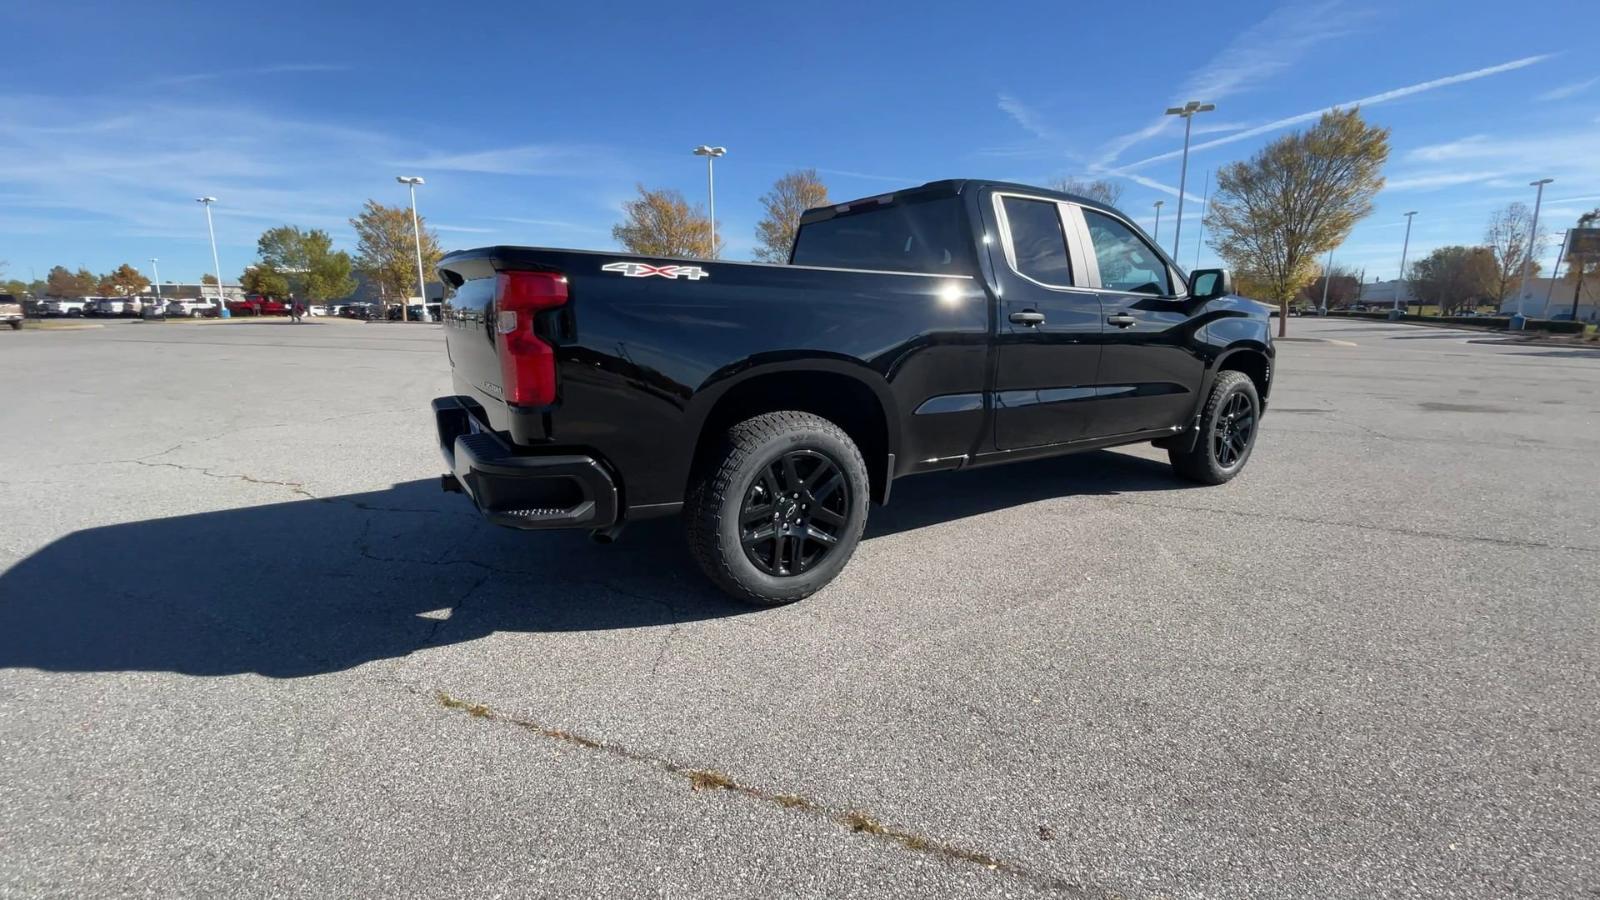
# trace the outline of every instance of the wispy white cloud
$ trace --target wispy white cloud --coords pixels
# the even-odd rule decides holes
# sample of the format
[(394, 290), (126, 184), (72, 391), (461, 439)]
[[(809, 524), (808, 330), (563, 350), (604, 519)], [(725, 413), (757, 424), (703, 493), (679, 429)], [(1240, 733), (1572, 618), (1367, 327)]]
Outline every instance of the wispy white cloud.
[(394, 165), (422, 171), (452, 171), (482, 174), (533, 176), (581, 175), (616, 170), (617, 162), (609, 151), (600, 147), (573, 145), (532, 144), (468, 152), (436, 154), (408, 160), (395, 161)]
[(1486, 183), (1503, 175), (1501, 171), (1448, 171), (1390, 178), (1385, 185), (1386, 190), (1395, 191), (1420, 190), (1433, 190), (1466, 184), (1482, 182)]
[(1536, 99), (1542, 102), (1556, 101), (1571, 98), (1583, 93), (1600, 82), (1600, 75), (1585, 80), (1562, 85), (1539, 94)]
[(430, 223), (429, 227), (436, 231), (445, 232), (466, 233), (485, 234), (496, 233), (499, 229), (484, 227), (465, 226), (446, 224)]
[(507, 216), (489, 216), (485, 218), (497, 221), (578, 231), (597, 232), (602, 232), (603, 229), (562, 220), (545, 219)]
[[(1335, 2), (1287, 4), (1238, 34), (1197, 71), (1190, 75), (1172, 99), (1174, 106), (1192, 99), (1210, 103), (1253, 88), (1304, 62), (1310, 50), (1316, 45), (1351, 33), (1367, 13), (1346, 8)], [(1106, 142), (1096, 163), (1108, 167), (1132, 147), (1176, 127), (1175, 118), (1162, 115), (1141, 128)], [(1192, 133), (1222, 130), (1197, 120)]]
[(1006, 113), (1023, 129), (1040, 139), (1054, 143), (1062, 143), (1062, 135), (1047, 123), (1042, 115), (1021, 100), (1008, 93), (1001, 93), (996, 100), (999, 108)]
[[(1550, 54), (1540, 54), (1390, 90), (1283, 118), (1220, 138), (1192, 145), (1189, 152), (1195, 153), (1255, 137), (1295, 125), (1316, 120), (1329, 111), (1354, 107), (1369, 107), (1453, 85), (1472, 81), (1532, 66), (1550, 58)], [(1116, 172), (1140, 168), (1156, 162), (1177, 158), (1183, 152), (1179, 149), (1158, 154), (1118, 167)]]
[(246, 67), (216, 72), (188, 73), (183, 75), (159, 77), (145, 82), (145, 87), (177, 86), (244, 77), (284, 74), (320, 73), (348, 71), (350, 66), (341, 64), (319, 63), (285, 63), (258, 67)]

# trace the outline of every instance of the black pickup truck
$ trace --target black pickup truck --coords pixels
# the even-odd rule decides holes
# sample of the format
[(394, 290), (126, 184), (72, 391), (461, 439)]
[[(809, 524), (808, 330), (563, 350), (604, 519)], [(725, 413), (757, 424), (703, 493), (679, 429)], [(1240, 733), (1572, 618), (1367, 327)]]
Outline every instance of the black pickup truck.
[(846, 565), (863, 531), (869, 502), (886, 503), (897, 476), (1007, 462), (1145, 441), (1164, 447), (1179, 475), (1213, 485), (1232, 479), (1249, 458), (1271, 386), (1274, 351), (1263, 306), (1233, 295), (1225, 270), (1183, 272), (1124, 215), (1092, 200), (1022, 185), (978, 180), (950, 180), (807, 211), (786, 265), (638, 257), (623, 253), (500, 246), (450, 253), (438, 265), (448, 290), (442, 313), (456, 394), (433, 401), (447, 490), (464, 491), (493, 523), (521, 529), (586, 528), (607, 542), (629, 521), (683, 512), (691, 551), (710, 578), (736, 597), (767, 605), (802, 599), (828, 583)]

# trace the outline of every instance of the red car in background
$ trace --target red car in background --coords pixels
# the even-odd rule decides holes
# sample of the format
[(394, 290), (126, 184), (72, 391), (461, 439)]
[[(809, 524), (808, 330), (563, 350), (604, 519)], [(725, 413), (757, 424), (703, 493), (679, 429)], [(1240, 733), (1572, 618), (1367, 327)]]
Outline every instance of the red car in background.
[(227, 307), (231, 315), (238, 316), (265, 316), (274, 315), (285, 316), (290, 313), (290, 306), (288, 302), (258, 295), (246, 295), (243, 300), (227, 301)]

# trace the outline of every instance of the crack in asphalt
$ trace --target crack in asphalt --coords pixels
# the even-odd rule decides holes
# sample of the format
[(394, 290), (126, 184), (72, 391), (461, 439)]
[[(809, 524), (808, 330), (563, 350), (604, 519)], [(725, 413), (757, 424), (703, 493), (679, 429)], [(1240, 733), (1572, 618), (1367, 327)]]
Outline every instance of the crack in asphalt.
[(213, 478), (225, 480), (239, 480), (254, 484), (286, 487), (296, 494), (312, 500), (324, 500), (305, 489), (304, 483), (257, 478), (246, 473), (217, 473), (210, 467), (194, 466), (168, 462), (148, 462), (141, 459), (123, 461), (151, 468), (170, 468), (188, 472), (195, 472)]
[[(838, 807), (795, 793), (781, 792), (746, 784), (716, 770), (695, 768), (667, 758), (503, 713), (485, 705), (435, 690), (432, 698), (447, 710), (463, 713), (474, 719), (502, 723), (541, 737), (588, 751), (643, 765), (687, 781), (692, 791), (725, 791), (770, 805), (786, 811), (810, 815), (839, 825), (854, 833), (865, 834), (908, 851), (928, 854), (952, 863), (964, 863), (1012, 876), (1033, 886), (1077, 898), (1112, 898), (1119, 895), (1038, 871), (1020, 863), (883, 822), (864, 810)], [(419, 694), (424, 691), (408, 684), (407, 689)]]

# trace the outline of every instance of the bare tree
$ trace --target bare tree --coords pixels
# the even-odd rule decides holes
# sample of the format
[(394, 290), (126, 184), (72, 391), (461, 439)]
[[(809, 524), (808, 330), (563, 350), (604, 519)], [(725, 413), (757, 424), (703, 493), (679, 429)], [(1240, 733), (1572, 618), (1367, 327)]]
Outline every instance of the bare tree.
[(767, 262), (780, 263), (787, 262), (801, 217), (805, 210), (828, 204), (828, 192), (815, 169), (804, 169), (788, 173), (775, 182), (772, 189), (760, 200), (767, 214), (756, 226), (757, 246), (754, 253), (756, 259)]
[(1359, 275), (1355, 269), (1338, 265), (1334, 266), (1316, 277), (1297, 294), (1297, 301), (1316, 307), (1321, 307), (1324, 294), (1324, 282), (1326, 282), (1326, 296), (1328, 308), (1332, 309), (1345, 307), (1354, 304), (1359, 296), (1360, 288)]
[(1103, 203), (1108, 206), (1116, 206), (1123, 193), (1123, 185), (1106, 179), (1091, 180), (1070, 176), (1054, 179), (1049, 186), (1053, 189), (1065, 193), (1073, 194)]
[(1263, 279), (1270, 300), (1280, 304), (1279, 336), (1286, 334), (1289, 301), (1315, 275), (1317, 258), (1345, 240), (1355, 223), (1371, 213), (1373, 198), (1384, 184), (1382, 168), (1388, 157), (1388, 129), (1368, 126), (1355, 110), (1325, 112), (1316, 126), (1275, 140), (1246, 162), (1237, 162), (1221, 168), (1206, 223), (1211, 236), (1208, 243), (1234, 268)]
[(684, 257), (709, 259), (717, 257), (721, 242), (717, 248), (712, 247), (711, 222), (698, 206), (690, 207), (680, 192), (668, 189), (649, 190), (638, 184), (639, 197), (624, 204), (625, 220), (612, 228), (612, 235), (628, 252), (648, 256)]
[(1600, 206), (1578, 218), (1577, 227), (1569, 237), (1570, 243), (1567, 252), (1568, 265), (1566, 279), (1573, 284), (1571, 315), (1575, 322), (1577, 318), (1586, 278), (1592, 286), (1600, 278), (1600, 240), (1594, 240), (1594, 230), (1600, 227)]
[(1530, 276), (1538, 271), (1537, 258), (1548, 241), (1548, 231), (1541, 226), (1538, 234), (1532, 237), (1532, 259), (1529, 258), (1530, 235), (1533, 224), (1532, 212), (1522, 202), (1514, 202), (1492, 213), (1483, 239), (1494, 257), (1497, 270), (1495, 299), (1503, 300), (1507, 297), (1514, 283), (1520, 280), (1524, 261), (1528, 259), (1528, 269)]

